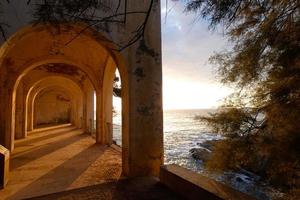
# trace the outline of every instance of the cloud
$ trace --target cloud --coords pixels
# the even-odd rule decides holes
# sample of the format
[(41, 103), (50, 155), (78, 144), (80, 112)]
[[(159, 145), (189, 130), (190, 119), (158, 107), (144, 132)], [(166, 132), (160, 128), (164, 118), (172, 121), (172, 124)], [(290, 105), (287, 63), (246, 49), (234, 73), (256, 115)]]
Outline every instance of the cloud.
[(188, 13), (184, 12), (184, 4), (179, 2), (175, 3), (169, 0), (169, 11), (166, 17), (166, 12), (165, 1), (162, 1), (162, 32), (163, 62), (164, 76), (170, 76), (185, 79), (208, 82), (215, 81), (213, 74), (213, 68), (208, 62), (209, 57), (213, 54), (214, 51), (219, 51), (226, 48), (227, 43), (225, 38), (219, 33), (214, 33), (208, 30), (208, 22), (201, 19), (196, 19), (196, 13)]
[(169, 1), (167, 16), (166, 11), (165, 1), (162, 1), (162, 43), (163, 73), (164, 109), (189, 108), (209, 108), (218, 106), (219, 100), (228, 95), (232, 91), (216, 82), (214, 66), (210, 65), (208, 61), (209, 57), (213, 55), (215, 51), (220, 51), (229, 48), (226, 38), (219, 32), (213, 32), (208, 30), (208, 22), (196, 17), (196, 13), (188, 13), (184, 12), (184, 3)]

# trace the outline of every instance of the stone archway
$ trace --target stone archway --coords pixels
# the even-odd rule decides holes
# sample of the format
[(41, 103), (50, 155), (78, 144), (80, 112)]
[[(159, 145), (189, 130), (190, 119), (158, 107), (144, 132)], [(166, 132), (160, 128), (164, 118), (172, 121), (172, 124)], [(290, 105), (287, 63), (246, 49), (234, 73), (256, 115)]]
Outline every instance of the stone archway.
[[(23, 97), (23, 104), (20, 105), (26, 105), (24, 110), (25, 115), (20, 116), (24, 125), (22, 129), (23, 133), (23, 138), (26, 134), (26, 131), (33, 131), (32, 120), (32, 107), (32, 99), (37, 89), (49, 85), (53, 84), (72, 87), (70, 89), (76, 87), (72, 90), (81, 90), (81, 94), (79, 91), (77, 96), (82, 96), (83, 100), (79, 105), (82, 105), (83, 112), (82, 127), (85, 131), (89, 130), (90, 123), (88, 124), (89, 119), (93, 117), (93, 92), (95, 89), (91, 81), (86, 74), (86, 73), (81, 70), (75, 66), (64, 64), (51, 63), (53, 64), (50, 64), (38, 66), (27, 73), (20, 81), (19, 86), (17, 89), (17, 97), (20, 92), (19, 96)], [(64, 72), (59, 70), (60, 68), (64, 68)], [(21, 98), (17, 98), (17, 102), (19, 102)], [(24, 85), (23, 88), (20, 86)], [(27, 115), (30, 117), (25, 117)], [(79, 126), (76, 124), (77, 128)], [(16, 123), (16, 127), (18, 126)]]
[[(52, 51), (55, 51), (53, 44), (59, 40), (61, 45), (71, 39), (73, 35), (68, 32), (55, 37), (47, 30), (36, 32), (36, 30), (24, 31), (26, 34), (14, 45), (9, 46), (6, 50), (6, 58), (3, 58), (3, 62), (10, 62), (7, 60), (16, 60), (12, 57), (18, 57), (20, 51), (27, 47), (27, 43), (35, 38), (43, 38), (43, 41), (38, 42), (41, 46), (36, 48), (33, 52), (28, 52), (22, 56), (27, 58), (17, 63), (11, 63), (11, 68), (14, 68), (16, 73), (12, 73), (8, 82), (10, 81), (8, 88), (12, 90), (11, 101), (15, 102), (15, 91), (22, 77), (26, 75), (27, 73), (38, 65), (45, 64), (59, 64), (61, 63), (66, 64), (73, 63), (74, 66), (78, 66), (81, 70), (85, 72), (94, 85), (98, 99), (97, 106), (99, 110), (97, 117), (97, 142), (104, 144), (109, 144), (108, 138), (106, 137), (103, 123), (102, 100), (102, 87), (103, 73), (107, 60), (112, 57), (111, 53), (107, 51), (105, 47), (97, 41), (90, 35), (84, 34), (75, 41), (71, 43), (63, 50), (60, 49), (60, 53), (52, 55)], [(11, 128), (9, 132), (14, 132), (14, 111), (15, 109), (12, 104)], [(12, 43), (16, 36), (7, 42)], [(63, 72), (64, 68), (60, 67), (59, 69)], [(36, 29), (37, 27), (32, 28)]]
[(72, 97), (71, 103), (72, 101), (72, 111), (71, 115), (72, 119), (70, 122), (76, 127), (85, 129), (83, 119), (84, 121), (84, 112), (83, 110), (86, 103), (85, 96), (83, 92), (82, 88), (70, 79), (64, 77), (56, 76), (49, 76), (39, 81), (31, 87), (28, 91), (26, 98), (26, 110), (23, 116), (26, 122), (26, 127), (27, 131), (33, 131), (33, 115), (34, 103), (36, 100), (38, 95), (43, 91), (47, 89), (52, 88), (52, 90), (56, 88), (65, 90), (65, 92), (70, 94), (68, 95)]
[[(43, 65), (70, 65), (75, 66), (87, 75), (95, 89), (97, 98), (96, 125), (96, 143), (110, 145), (111, 143), (111, 135), (109, 131), (106, 127), (106, 123), (110, 121), (111, 116), (108, 112), (111, 107), (111, 102), (106, 98), (111, 95), (112, 73), (117, 66), (120, 73), (122, 82), (122, 149), (123, 173), (130, 176), (143, 175), (158, 175), (159, 169), (162, 162), (163, 153), (161, 91), (161, 66), (157, 68), (142, 68), (138, 66), (142, 63), (146, 63), (150, 66), (160, 65), (159, 57), (140, 52), (137, 54), (140, 49), (132, 51), (136, 46), (121, 53), (111, 50), (114, 49), (112, 43), (100, 34), (91, 29), (85, 31), (79, 35), (77, 34), (85, 27), (79, 24), (75, 25), (61, 26), (61, 33), (53, 35), (49, 31), (49, 27), (45, 25), (29, 26), (19, 31), (8, 40), (0, 49), (0, 89), (1, 101), (0, 106), (3, 111), (0, 116), (0, 133), (1, 131), (0, 143), (13, 151), (13, 145), (15, 128), (16, 98), (17, 89), (23, 77), (24, 77), (34, 69)], [(70, 43), (68, 42), (77, 35), (75, 40)], [(29, 48), (34, 43), (36, 48)], [(64, 70), (60, 66), (59, 70)], [(134, 57), (138, 54), (138, 58)]]
[[(116, 66), (116, 59), (122, 56), (107, 50), (107, 44), (101, 40), (101, 42), (97, 41), (92, 34), (92, 31), (88, 31), (82, 35), (68, 46), (59, 50), (61, 52), (52, 52), (57, 50), (54, 45), (58, 40), (60, 44), (64, 43), (72, 38), (72, 33), (79, 29), (76, 25), (70, 34), (66, 29), (66, 33), (58, 36), (51, 35), (46, 27), (29, 27), (22, 30), (10, 39), (7, 42), (1, 49), (2, 56), (0, 58), (3, 67), (1, 69), (3, 73), (0, 73), (0, 77), (5, 83), (7, 87), (3, 88), (5, 99), (3, 99), (9, 107), (6, 108), (5, 121), (6, 127), (4, 139), (4, 144), (12, 150), (15, 132), (15, 115), (16, 109), (15, 104), (16, 100), (17, 90), (22, 79), (32, 72), (32, 71), (40, 66), (47, 66), (49, 73), (66, 74), (70, 76), (76, 76), (77, 71), (65, 66), (73, 66), (84, 73), (91, 82), (96, 92), (97, 99), (96, 132), (96, 139), (97, 143), (110, 145), (112, 140), (110, 135), (109, 130), (105, 129), (105, 122), (108, 112), (104, 112), (105, 105), (103, 101), (104, 97), (103, 88), (104, 71), (112, 65)], [(30, 51), (25, 51), (29, 44), (37, 38), (41, 38), (34, 50)], [(127, 76), (125, 66), (121, 58), (118, 60), (118, 67), (122, 68), (123, 77)], [(32, 103), (36, 96), (36, 94), (31, 97), (30, 103), (26, 97), (25, 103), (32, 104), (29, 110), (34, 108)], [(128, 94), (126, 83), (123, 83), (124, 86), (123, 91)], [(123, 101), (128, 102), (128, 95), (124, 95)], [(28, 93), (38, 92), (34, 90), (27, 90)], [(22, 53), (23, 60), (18, 59)], [(30, 116), (27, 121), (33, 121)], [(128, 134), (128, 129), (122, 132)], [(128, 116), (128, 112), (123, 114)], [(128, 103), (123, 104), (128, 106)], [(122, 160), (128, 160), (126, 158)], [(128, 126), (123, 126), (127, 128)]]

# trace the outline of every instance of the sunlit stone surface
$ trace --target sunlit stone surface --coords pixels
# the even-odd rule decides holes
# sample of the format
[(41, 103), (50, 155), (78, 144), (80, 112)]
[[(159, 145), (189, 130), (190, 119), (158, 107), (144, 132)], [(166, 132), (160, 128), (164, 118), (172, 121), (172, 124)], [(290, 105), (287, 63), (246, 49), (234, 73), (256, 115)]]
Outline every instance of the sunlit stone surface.
[(121, 175), (121, 151), (112, 147), (107, 147), (95, 144), (93, 138), (86, 134), (82, 130), (70, 125), (66, 125), (59, 128), (47, 130), (43, 129), (41, 132), (29, 133), (26, 139), (18, 140), (15, 145), (15, 150), (12, 155), (11, 164), (10, 181), (4, 190), (0, 190), (0, 199), (19, 199), (49, 194), (87, 186), (120, 179)]

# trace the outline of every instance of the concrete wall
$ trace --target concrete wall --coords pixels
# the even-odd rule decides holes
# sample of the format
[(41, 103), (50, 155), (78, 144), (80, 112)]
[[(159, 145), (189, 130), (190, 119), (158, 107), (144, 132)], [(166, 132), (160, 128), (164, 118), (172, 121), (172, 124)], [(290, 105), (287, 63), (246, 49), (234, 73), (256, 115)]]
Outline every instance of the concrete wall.
[(35, 109), (35, 127), (43, 126), (49, 124), (49, 125), (56, 124), (70, 123), (71, 121), (71, 97), (66, 94), (65, 91), (51, 90), (53, 91), (44, 91), (43, 93), (36, 97), (35, 102), (34, 111)]

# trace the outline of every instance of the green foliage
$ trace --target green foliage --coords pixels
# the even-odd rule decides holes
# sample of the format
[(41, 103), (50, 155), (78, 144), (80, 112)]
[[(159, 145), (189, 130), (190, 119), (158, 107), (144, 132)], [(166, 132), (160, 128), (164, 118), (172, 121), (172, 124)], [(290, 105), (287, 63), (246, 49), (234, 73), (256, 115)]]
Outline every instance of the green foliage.
[(300, 62), (300, 1), (276, 0), (263, 0), (259, 1), (241, 0), (187, 0), (187, 11), (198, 13), (210, 21), (210, 27), (224, 26), (227, 37), (234, 45), (231, 51), (217, 53), (209, 60), (218, 67), (218, 74), (222, 83), (236, 87), (237, 92), (226, 100), (223, 107), (216, 113), (210, 116), (200, 118), (211, 127), (214, 132), (224, 134), (227, 138), (217, 144), (212, 158), (207, 164), (208, 168), (221, 170), (228, 169), (235, 169), (242, 167), (259, 173), (276, 185), (294, 187), (299, 187), (300, 173)]
[(251, 134), (255, 134), (256, 130), (264, 128), (260, 125), (264, 123), (264, 121), (263, 120), (259, 120), (258, 117), (258, 111), (251, 109), (246, 109), (238, 108), (232, 107), (234, 108), (223, 108), (219, 110), (219, 112), (212, 114), (211, 113), (209, 117), (203, 117), (197, 118), (205, 122), (212, 128), (212, 132), (226, 135), (227, 136), (232, 138), (239, 137), (247, 136)]

